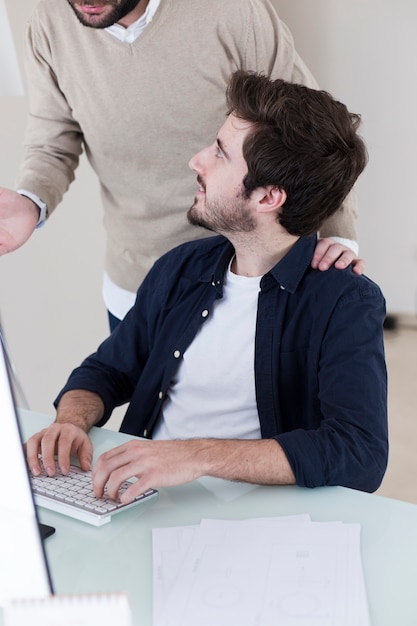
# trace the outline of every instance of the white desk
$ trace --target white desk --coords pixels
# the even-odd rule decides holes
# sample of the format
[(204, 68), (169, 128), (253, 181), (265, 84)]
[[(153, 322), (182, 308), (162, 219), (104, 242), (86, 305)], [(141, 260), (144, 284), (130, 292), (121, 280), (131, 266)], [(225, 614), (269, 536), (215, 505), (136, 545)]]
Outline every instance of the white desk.
[[(46, 540), (46, 550), (56, 593), (72, 593), (102, 591), (128, 591), (135, 626), (152, 626), (152, 569), (151, 528), (156, 527), (196, 524), (204, 517), (227, 519), (309, 513), (313, 521), (327, 521), (359, 522), (362, 529), (362, 555), (372, 626), (415, 626), (417, 622), (417, 505), (411, 504), (338, 487), (328, 487), (311, 490), (297, 487), (255, 487), (247, 493), (228, 501), (221, 500), (197, 481), (184, 486), (160, 490), (159, 498), (145, 505), (143, 509), (138, 507), (120, 514), (108, 525), (97, 528), (39, 508), (41, 522), (55, 526), (56, 534)], [(95, 448), (95, 458), (104, 451), (129, 439), (126, 435), (103, 429), (93, 429), (91, 435)], [(22, 426), (25, 439), (50, 422), (50, 417), (22, 411)], [(233, 494), (237, 486), (221, 483), (227, 493)]]

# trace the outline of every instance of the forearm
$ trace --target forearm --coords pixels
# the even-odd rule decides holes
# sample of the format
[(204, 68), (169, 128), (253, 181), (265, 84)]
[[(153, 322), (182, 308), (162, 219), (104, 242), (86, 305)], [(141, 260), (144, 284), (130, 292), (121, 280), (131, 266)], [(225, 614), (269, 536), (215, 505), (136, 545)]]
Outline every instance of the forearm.
[[(62, 136), (54, 137), (54, 133), (59, 135), (59, 122), (50, 122), (49, 125), (36, 119), (29, 118), (25, 139), (25, 152), (17, 176), (16, 188), (26, 190), (41, 198), (48, 208), (49, 216), (53, 212), (62, 199), (75, 177), (75, 171), (78, 165), (81, 152), (81, 140), (75, 132), (71, 134), (63, 129)], [(43, 145), (39, 146), (35, 144), (37, 134), (43, 136)], [(70, 140), (66, 138), (70, 134)]]
[(270, 485), (295, 484), (295, 478), (284, 452), (276, 440), (230, 440), (210, 439), (164, 440), (151, 441), (134, 439), (101, 455), (95, 465), (93, 472), (93, 482), (96, 495), (101, 498), (106, 485), (109, 496), (116, 499), (121, 482), (134, 476), (138, 479), (122, 496), (122, 502), (130, 502), (134, 497), (150, 488), (167, 487), (187, 483), (204, 476), (210, 476), (233, 481)]
[(271, 439), (253, 440), (228, 440), (202, 439), (183, 442), (193, 450), (195, 457), (195, 462), (200, 465), (201, 476), (206, 475), (236, 481), (260, 484), (295, 484), (295, 477), (284, 451), (277, 441)]
[(56, 422), (60, 424), (66, 424), (70, 423), (79, 427), (86, 432), (87, 432), (97, 423), (102, 419), (104, 412), (104, 404), (99, 395), (89, 391), (88, 390), (72, 390), (65, 393), (61, 398), (57, 409)]

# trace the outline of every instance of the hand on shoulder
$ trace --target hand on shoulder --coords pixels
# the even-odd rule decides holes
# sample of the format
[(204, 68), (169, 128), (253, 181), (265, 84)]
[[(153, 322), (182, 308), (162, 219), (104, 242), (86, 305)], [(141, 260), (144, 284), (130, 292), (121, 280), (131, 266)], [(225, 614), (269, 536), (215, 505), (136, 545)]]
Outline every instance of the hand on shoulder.
[(365, 269), (365, 261), (359, 258), (353, 250), (347, 246), (337, 242), (331, 238), (324, 238), (318, 240), (314, 255), (311, 263), (312, 269), (317, 269), (321, 271), (325, 271), (333, 265), (338, 269), (344, 269), (352, 264), (353, 272), (359, 275), (363, 274)]

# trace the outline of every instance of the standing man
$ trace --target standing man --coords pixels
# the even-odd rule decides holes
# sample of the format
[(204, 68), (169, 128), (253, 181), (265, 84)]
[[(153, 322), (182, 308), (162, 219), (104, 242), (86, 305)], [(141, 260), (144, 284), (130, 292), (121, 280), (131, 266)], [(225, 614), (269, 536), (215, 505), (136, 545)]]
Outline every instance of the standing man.
[(311, 267), (317, 233), (323, 221), (335, 213), (366, 164), (366, 148), (357, 133), (360, 119), (325, 92), (246, 72), (235, 73), (228, 88), (229, 115), (213, 143), (192, 158), (189, 165), (197, 176), (198, 190), (188, 216), (190, 223), (210, 229), (222, 235), (185, 243), (163, 256), (154, 266), (139, 289), (135, 305), (111, 336), (73, 372), (58, 398), (56, 422), (27, 441), (27, 460), (34, 475), (40, 472), (38, 453), (42, 454), (44, 466), (51, 475), (55, 472), (55, 452), (62, 470), (68, 471), (70, 453), (77, 455), (83, 468), (89, 469), (93, 450), (87, 433), (92, 426), (105, 424), (115, 406), (131, 402), (120, 430), (154, 440), (133, 440), (102, 455), (93, 469), (94, 492), (100, 497), (106, 484), (109, 495), (116, 498), (121, 482), (136, 475), (138, 479), (121, 497), (127, 501), (149, 488), (180, 484), (206, 475), (245, 482), (307, 486), (340, 485), (371, 492), (378, 488), (387, 465), (387, 391), (383, 341), (384, 299), (376, 284), (348, 269), (321, 272)]
[[(0, 189), (0, 253), (17, 249), (55, 209), (74, 178), (80, 155), (84, 150), (100, 184), (106, 234), (105, 270), (103, 283), (104, 299), (113, 325), (124, 316), (133, 303), (137, 288), (156, 259), (173, 246), (203, 234), (184, 223), (183, 214), (193, 189), (193, 179), (186, 167), (189, 157), (210, 140), (224, 120), (224, 93), (228, 78), (235, 69), (261, 71), (273, 77), (317, 87), (313, 77), (295, 50), (291, 35), (268, 0), (84, 0), (40, 0), (27, 29), (26, 64), (30, 103), (30, 114), (25, 142), (26, 152), (18, 178), (18, 193)], [(355, 240), (356, 204), (352, 197), (322, 228), (321, 236), (335, 236)], [(338, 266), (345, 267), (356, 255), (339, 244), (333, 244), (321, 267), (325, 269), (344, 252)], [(321, 242), (313, 264), (325, 255), (332, 241)], [(360, 261), (354, 271), (361, 272), (363, 267)]]

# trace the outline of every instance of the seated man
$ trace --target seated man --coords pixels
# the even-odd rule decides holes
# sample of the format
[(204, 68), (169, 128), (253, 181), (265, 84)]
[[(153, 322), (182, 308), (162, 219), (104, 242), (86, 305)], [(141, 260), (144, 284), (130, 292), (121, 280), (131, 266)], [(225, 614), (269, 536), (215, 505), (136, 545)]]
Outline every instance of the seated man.
[(115, 332), (73, 372), (56, 402), (56, 422), (27, 441), (27, 458), (33, 475), (39, 474), (39, 452), (49, 475), (54, 473), (54, 453), (64, 473), (68, 470), (70, 453), (77, 455), (83, 469), (91, 467), (92, 445), (87, 433), (92, 426), (105, 424), (115, 406), (130, 402), (120, 430), (151, 440), (133, 440), (100, 456), (93, 470), (94, 493), (101, 497), (104, 487), (116, 499), (121, 482), (134, 476), (138, 478), (120, 499), (127, 502), (144, 490), (184, 483), (205, 475), (262, 484), (297, 484), (303, 486), (341, 485), (369, 492), (378, 488), (387, 465), (387, 391), (383, 341), (384, 299), (377, 285), (348, 269), (321, 272), (310, 267), (320, 224), (336, 211), (367, 163), (366, 147), (357, 133), (360, 118), (324, 92), (242, 71), (232, 75), (227, 94), (229, 114), (214, 143), (193, 157), (189, 166), (197, 173), (198, 188), (193, 206), (188, 212), (189, 221), (217, 232), (219, 236), (183, 244), (160, 258), (138, 291), (136, 304)]

